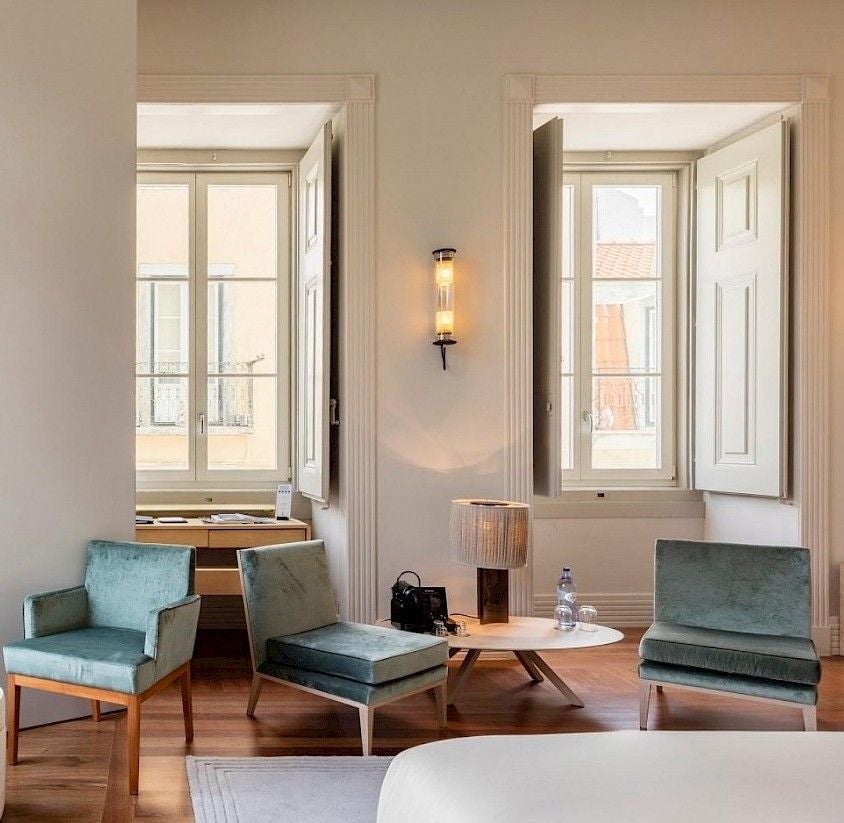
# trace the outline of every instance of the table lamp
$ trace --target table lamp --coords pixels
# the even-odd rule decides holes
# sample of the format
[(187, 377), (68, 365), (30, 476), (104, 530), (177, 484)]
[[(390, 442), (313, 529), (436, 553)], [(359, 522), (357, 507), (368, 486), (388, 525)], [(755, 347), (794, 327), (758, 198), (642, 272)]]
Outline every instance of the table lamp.
[(509, 622), (509, 590), (508, 581), (509, 569), (525, 567), (527, 561), (528, 517), (528, 504), (506, 501), (459, 499), (452, 501), (451, 520), (451, 542), (453, 559), (462, 564), (477, 567), (477, 589), (478, 617), (481, 624)]

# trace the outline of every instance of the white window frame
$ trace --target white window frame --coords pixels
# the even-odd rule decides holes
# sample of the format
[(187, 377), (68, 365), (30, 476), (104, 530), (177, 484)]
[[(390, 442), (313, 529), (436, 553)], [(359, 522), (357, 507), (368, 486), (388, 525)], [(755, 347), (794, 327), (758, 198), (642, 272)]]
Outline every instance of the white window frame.
[[(678, 450), (677, 345), (681, 316), (678, 310), (677, 175), (673, 170), (573, 170), (566, 167), (563, 178), (564, 187), (572, 187), (575, 212), (574, 232), (571, 242), (572, 269), (563, 264), (563, 282), (573, 282), (575, 327), (572, 331), (572, 404), (570, 412), (572, 428), (572, 469), (561, 468), (563, 490), (594, 488), (606, 489), (632, 487), (674, 487), (678, 485), (677, 454)], [(660, 302), (662, 308), (661, 363), (662, 390), (660, 408), (661, 414), (660, 467), (653, 469), (593, 469), (591, 465), (591, 430), (582, 413), (592, 406), (592, 263), (591, 256), (593, 212), (592, 185), (659, 185), (661, 189), (661, 224), (662, 278), (649, 281), (661, 285)], [(566, 415), (562, 413), (560, 423), (564, 426)]]
[[(197, 167), (184, 171), (138, 171), (137, 183), (186, 183), (190, 186), (188, 302), (189, 329), (188, 420), (189, 468), (185, 470), (136, 470), (136, 482), (138, 490), (186, 490), (195, 492), (228, 489), (254, 490), (271, 488), (275, 483), (291, 480), (293, 427), (292, 414), (294, 367), (292, 359), (292, 341), (294, 326), (292, 310), (293, 202), (293, 170), (208, 170)], [(207, 395), (208, 379), (207, 364), (207, 296), (209, 280), (207, 273), (207, 185), (270, 183), (278, 186), (277, 342), (275, 379), (277, 387), (276, 410), (276, 470), (212, 470), (207, 468), (207, 432), (208, 428)], [(200, 431), (200, 415), (205, 412), (205, 433)], [(249, 282), (249, 278), (237, 277), (231, 281)], [(226, 282), (225, 278), (215, 278), (211, 282)], [(138, 278), (139, 283), (150, 278)], [(255, 379), (269, 379), (268, 375)]]

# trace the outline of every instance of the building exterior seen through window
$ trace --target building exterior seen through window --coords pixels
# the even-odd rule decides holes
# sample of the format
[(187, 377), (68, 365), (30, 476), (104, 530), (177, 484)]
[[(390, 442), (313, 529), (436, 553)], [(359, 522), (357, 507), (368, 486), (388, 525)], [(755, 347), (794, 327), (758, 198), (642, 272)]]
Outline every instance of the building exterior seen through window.
[(275, 479), (287, 470), (286, 453), (279, 447), (289, 441), (289, 403), (281, 407), (280, 398), (289, 397), (289, 189), (286, 174), (194, 174), (146, 173), (139, 176), (137, 212), (136, 467), (140, 478), (197, 482), (226, 478)]
[(562, 468), (563, 482), (670, 479), (674, 472), (673, 340), (675, 323), (674, 296), (674, 225), (673, 180), (671, 175), (581, 173), (565, 175), (563, 245), (562, 321)]

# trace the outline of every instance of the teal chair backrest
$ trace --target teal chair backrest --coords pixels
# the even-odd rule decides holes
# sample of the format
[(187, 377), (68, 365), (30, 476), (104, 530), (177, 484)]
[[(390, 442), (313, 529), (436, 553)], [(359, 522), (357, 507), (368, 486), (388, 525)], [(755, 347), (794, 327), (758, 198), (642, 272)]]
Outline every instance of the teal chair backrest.
[(88, 543), (85, 578), (88, 603), (88, 625), (132, 629), (146, 632), (149, 612), (180, 600), (194, 593), (195, 549), (191, 547), (96, 540)]
[(266, 641), (273, 637), (296, 634), (339, 622), (330, 580), (324, 544), (320, 539), (283, 545), (241, 550), (237, 552), (255, 668), (266, 660)]
[(807, 549), (798, 547), (766, 546), (678, 540), (657, 540), (655, 559), (655, 620), (721, 630), (807, 638), (811, 637), (810, 557)]

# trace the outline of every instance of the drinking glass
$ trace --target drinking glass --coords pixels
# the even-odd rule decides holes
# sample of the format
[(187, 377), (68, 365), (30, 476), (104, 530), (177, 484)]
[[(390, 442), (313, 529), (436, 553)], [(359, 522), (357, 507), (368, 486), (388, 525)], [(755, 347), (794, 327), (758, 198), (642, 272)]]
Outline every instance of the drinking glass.
[(597, 631), (597, 612), (596, 608), (590, 605), (584, 605), (578, 609), (577, 616), (580, 629), (592, 632)]
[(575, 617), (571, 608), (564, 604), (560, 604), (555, 607), (554, 614), (554, 628), (561, 631), (570, 631), (576, 627)]

